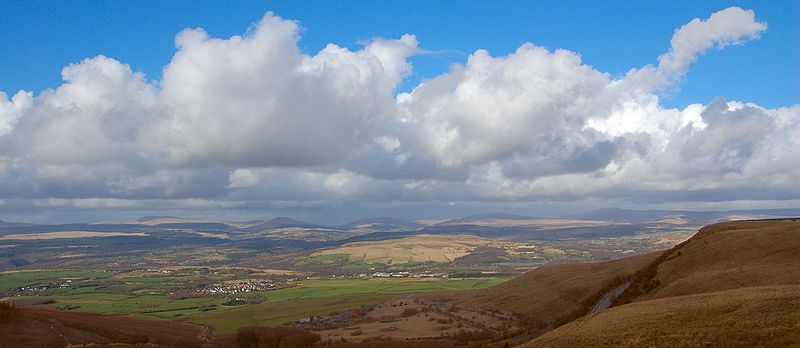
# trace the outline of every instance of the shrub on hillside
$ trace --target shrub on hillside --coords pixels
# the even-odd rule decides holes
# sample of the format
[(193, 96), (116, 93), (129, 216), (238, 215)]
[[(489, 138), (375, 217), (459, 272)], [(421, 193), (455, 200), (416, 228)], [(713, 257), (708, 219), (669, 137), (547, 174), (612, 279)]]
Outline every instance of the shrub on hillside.
[(493, 335), (491, 331), (485, 330), (460, 330), (449, 337), (459, 343), (465, 344), (472, 341), (478, 341), (492, 339)]
[(400, 316), (401, 317), (409, 317), (413, 316), (418, 313), (418, 309), (414, 308), (407, 308), (405, 309), (404, 309)]
[(314, 345), (320, 340), (320, 336), (302, 329), (294, 327), (282, 326), (277, 327), (248, 327), (240, 328), (237, 332), (237, 345), (241, 348), (293, 348), (308, 347)]
[(19, 311), (13, 302), (9, 303), (10, 302), (0, 302), (0, 323), (6, 323), (14, 321), (19, 315)]

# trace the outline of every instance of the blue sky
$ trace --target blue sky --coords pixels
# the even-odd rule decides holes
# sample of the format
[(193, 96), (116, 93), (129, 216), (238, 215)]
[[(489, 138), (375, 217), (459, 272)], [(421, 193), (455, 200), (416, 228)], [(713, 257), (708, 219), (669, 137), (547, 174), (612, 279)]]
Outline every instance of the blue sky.
[(329, 223), (381, 214), (412, 218), (494, 211), (556, 216), (602, 207), (712, 209), (796, 207), (800, 202), (800, 4), (796, 1), (359, 1), (180, 2), (176, 1), (0, 1), (0, 219), (48, 221), (103, 220), (165, 214), (245, 219), (287, 215)]
[(266, 1), (208, 2), (151, 1), (146, 3), (127, 1), (0, 1), (0, 29), (4, 46), (0, 53), (0, 90), (10, 94), (22, 89), (36, 92), (60, 85), (63, 66), (101, 53), (130, 65), (152, 80), (160, 79), (162, 70), (175, 52), (174, 36), (185, 28), (203, 27), (211, 36), (224, 38), (243, 33), (268, 10), (286, 19), (298, 20), (303, 28), (300, 48), (313, 55), (329, 42), (356, 50), (361, 42), (375, 37), (396, 38), (405, 33), (416, 34), (422, 48), (436, 53), (410, 58), (415, 70), (399, 89), (407, 90), (421, 81), (446, 71), (452, 62), (465, 62), (466, 55), (482, 47), (495, 56), (509, 54), (526, 41), (552, 49), (565, 48), (581, 54), (584, 62), (601, 71), (621, 75), (633, 68), (656, 63), (656, 58), (668, 48), (669, 39), (676, 28), (694, 18), (701, 18), (731, 5), (755, 10), (758, 20), (768, 22), (769, 28), (758, 41), (720, 51), (711, 51), (696, 63), (678, 91), (663, 95), (663, 105), (681, 107), (694, 102), (707, 103), (717, 96), (758, 103), (767, 107), (792, 105), (800, 100), (800, 24), (800, 1), (606, 1), (602, 2), (584, 1), (469, 1), (459, 2), (413, 1)]

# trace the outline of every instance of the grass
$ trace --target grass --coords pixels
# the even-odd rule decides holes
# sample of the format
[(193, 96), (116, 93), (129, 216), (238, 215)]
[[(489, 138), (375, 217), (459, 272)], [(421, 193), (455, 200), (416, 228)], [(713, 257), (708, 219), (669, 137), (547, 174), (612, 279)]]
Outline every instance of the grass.
[(162, 295), (134, 295), (112, 294), (82, 294), (80, 295), (48, 296), (38, 297), (19, 297), (20, 300), (33, 299), (41, 300), (51, 299), (56, 301), (56, 306), (62, 308), (71, 308), (75, 311), (108, 314), (127, 314), (151, 316), (161, 318), (173, 318), (180, 314), (184, 316), (200, 313), (200, 307), (212, 305), (220, 307), (223, 300), (211, 298), (194, 298), (174, 300)]
[(46, 284), (51, 281), (60, 279), (69, 278), (94, 279), (109, 278), (112, 274), (106, 272), (96, 271), (81, 271), (59, 270), (34, 270), (27, 271), (0, 273), (0, 291), (8, 290), (28, 285)]
[(800, 221), (742, 221), (710, 225), (701, 229), (695, 236), (665, 253), (635, 275), (633, 283), (612, 308), (597, 315), (585, 316), (558, 328), (533, 341), (530, 346), (713, 346), (728, 347), (777, 346), (800, 346), (800, 238)]
[(293, 299), (325, 297), (350, 296), (365, 294), (375, 294), (394, 295), (421, 292), (460, 290), (490, 286), (498, 283), (502, 280), (492, 278), (485, 279), (446, 280), (416, 279), (353, 279), (331, 280), (304, 280), (300, 286), (273, 291), (258, 292), (253, 294), (263, 296), (270, 301), (281, 301)]
[(267, 297), (268, 301), (260, 304), (246, 306), (234, 307), (197, 314), (191, 317), (190, 321), (214, 327), (215, 336), (234, 333), (239, 327), (250, 325), (277, 325), (311, 316), (327, 315), (331, 313), (345, 310), (368, 304), (380, 303), (394, 296), (427, 292), (449, 291), (488, 287), (501, 282), (505, 279), (492, 278), (486, 279), (444, 280), (436, 279), (374, 279), (312, 280), (304, 281), (298, 287), (258, 293)]
[[(170, 275), (157, 275), (141, 277), (112, 277), (112, 273), (102, 272), (55, 271), (31, 271), (0, 274), (0, 289), (13, 289), (21, 286), (59, 284), (68, 278), (73, 279), (68, 288), (52, 288), (45, 293), (33, 296), (20, 296), (15, 299), (36, 301), (55, 300), (54, 306), (66, 309), (71, 312), (90, 312), (106, 314), (131, 314), (166, 319), (187, 318), (191, 321), (212, 326), (218, 334), (228, 334), (245, 325), (264, 324), (273, 325), (304, 318), (313, 315), (326, 315), (335, 311), (341, 311), (368, 304), (379, 303), (393, 296), (416, 293), (448, 291), (482, 288), (497, 284), (504, 280), (499, 278), (465, 279), (448, 280), (444, 279), (342, 279), (308, 280), (297, 282), (297, 286), (280, 290), (242, 293), (237, 297), (261, 297), (265, 302), (259, 304), (229, 307), (222, 305), (224, 299), (211, 297), (176, 299), (168, 298), (166, 289), (179, 288), (190, 277)], [(343, 255), (323, 255), (317, 261), (326, 262), (343, 259)]]
[(239, 327), (257, 325), (279, 325), (285, 322), (297, 320), (311, 316), (319, 316), (350, 309), (364, 305), (379, 303), (387, 299), (384, 295), (362, 295), (358, 296), (315, 298), (307, 298), (283, 301), (269, 302), (253, 305), (237, 307), (226, 310), (220, 310), (202, 313), (191, 316), (188, 320), (192, 322), (207, 325), (213, 328), (214, 336), (233, 334)]

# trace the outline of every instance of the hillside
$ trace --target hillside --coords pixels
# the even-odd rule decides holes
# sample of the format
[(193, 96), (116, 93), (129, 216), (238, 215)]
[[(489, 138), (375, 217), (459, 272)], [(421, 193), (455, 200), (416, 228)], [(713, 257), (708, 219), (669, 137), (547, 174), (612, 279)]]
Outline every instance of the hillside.
[(661, 252), (647, 254), (609, 261), (592, 263), (550, 264), (542, 266), (496, 286), (474, 291), (427, 296), (436, 300), (517, 314), (525, 318), (534, 335), (551, 329), (558, 324), (575, 318), (586, 312), (596, 298), (622, 278), (630, 277), (639, 270), (644, 268), (659, 256)]
[(70, 312), (55, 310), (37, 306), (31, 307), (10, 308), (4, 302), (0, 306), (0, 347), (60, 347), (70, 345), (94, 344), (120, 346), (132, 346), (150, 342), (151, 346), (202, 347), (208, 333), (204, 327), (177, 321), (158, 320), (116, 315), (112, 316), (90, 313)]
[(599, 346), (637, 345), (649, 346), (700, 345), (725, 346), (783, 346), (800, 344), (800, 251), (800, 220), (773, 220), (769, 221), (747, 221), (716, 224), (705, 227), (695, 236), (665, 253), (648, 267), (637, 274), (631, 286), (617, 300), (618, 305), (598, 314), (586, 316), (548, 333), (529, 343), (533, 347), (594, 345)]

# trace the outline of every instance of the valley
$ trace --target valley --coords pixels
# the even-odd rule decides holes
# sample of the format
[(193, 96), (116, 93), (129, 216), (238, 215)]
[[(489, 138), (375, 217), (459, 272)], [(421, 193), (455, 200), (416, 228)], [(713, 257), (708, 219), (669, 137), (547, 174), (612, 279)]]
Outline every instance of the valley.
[(661, 250), (682, 246), (707, 232), (691, 238), (699, 227), (680, 217), (661, 217), (654, 221), (617, 221), (546, 219), (513, 216), (483, 215), (425, 225), (411, 222), (405, 226), (394, 224), (357, 223), (337, 236), (334, 228), (287, 219), (271, 223), (225, 223), (188, 221), (176, 218), (148, 220), (140, 224), (102, 224), (98, 231), (59, 239), (18, 237), (58, 233), (75, 226), (19, 226), (2, 229), (5, 268), (0, 272), (0, 294), (5, 302), (29, 310), (107, 315), (181, 322), (203, 328), (216, 340), (234, 336), (249, 326), (272, 327), (287, 325), (315, 333), (328, 345), (414, 339), (447, 345), (469, 341), (521, 344), (548, 332), (558, 333), (564, 324), (584, 316), (601, 296), (625, 281), (634, 282), (603, 315), (616, 311), (616, 303), (631, 298), (631, 291), (642, 288), (638, 276), (664, 257)]

